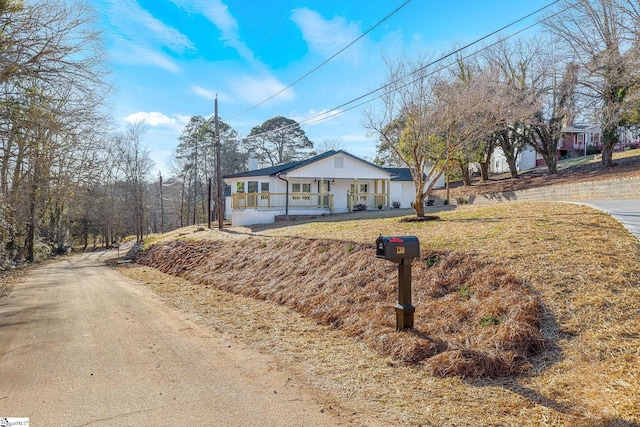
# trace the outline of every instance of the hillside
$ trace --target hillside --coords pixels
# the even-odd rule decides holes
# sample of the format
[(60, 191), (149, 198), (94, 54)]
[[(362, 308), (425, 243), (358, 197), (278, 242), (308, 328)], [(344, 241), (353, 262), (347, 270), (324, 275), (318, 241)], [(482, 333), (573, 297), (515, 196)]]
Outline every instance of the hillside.
[[(323, 222), (304, 221), (249, 228), (198, 231), (193, 227), (148, 240), (159, 245), (145, 253), (145, 262), (173, 275), (145, 266), (128, 266), (120, 271), (137, 279), (171, 303), (199, 317), (203, 323), (230, 333), (243, 344), (273, 355), (291, 375), (324, 392), (337, 401), (356, 399), (368, 402), (367, 411), (395, 425), (548, 425), (585, 426), (636, 425), (640, 422), (640, 398), (636, 390), (640, 375), (640, 324), (635, 313), (640, 312), (640, 245), (620, 224), (606, 214), (577, 204), (515, 202), (488, 206), (462, 206), (438, 212), (441, 220), (422, 223), (403, 223), (397, 218), (322, 217)], [(377, 235), (417, 235), (422, 245), (421, 261), (415, 263), (414, 297), (416, 332), (397, 334), (392, 329), (396, 282), (394, 264), (376, 258), (372, 245)], [(493, 301), (481, 289), (497, 290)]]

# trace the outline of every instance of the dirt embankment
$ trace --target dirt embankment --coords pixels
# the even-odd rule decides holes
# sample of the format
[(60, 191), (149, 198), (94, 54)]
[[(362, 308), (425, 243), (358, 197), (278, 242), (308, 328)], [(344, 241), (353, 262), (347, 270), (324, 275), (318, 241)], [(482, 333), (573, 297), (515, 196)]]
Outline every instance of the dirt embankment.
[(357, 243), (291, 238), (265, 238), (253, 237), (236, 241), (175, 241), (155, 246), (138, 256), (139, 263), (157, 268), (163, 272), (182, 277), (197, 284), (285, 305), (322, 324), (333, 326), (366, 343), (397, 363), (419, 364), (435, 376), (502, 376), (525, 371), (529, 368), (529, 358), (543, 348), (544, 340), (539, 328), (541, 308), (536, 296), (513, 276), (500, 268), (489, 264), (472, 255), (441, 251), (423, 251), (421, 259), (413, 261), (413, 304), (418, 312), (429, 316), (416, 314), (414, 330), (396, 334), (394, 306), (397, 298), (397, 265), (388, 261), (376, 259), (374, 247)]

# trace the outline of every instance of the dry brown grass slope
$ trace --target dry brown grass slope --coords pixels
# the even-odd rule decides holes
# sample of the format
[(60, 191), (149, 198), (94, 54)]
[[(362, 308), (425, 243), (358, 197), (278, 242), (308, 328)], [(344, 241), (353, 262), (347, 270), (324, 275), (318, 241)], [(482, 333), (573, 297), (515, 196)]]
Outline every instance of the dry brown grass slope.
[(421, 365), (430, 373), (439, 376), (503, 376), (525, 372), (529, 366), (529, 357), (542, 349), (544, 344), (540, 329), (541, 309), (537, 297), (505, 269), (481, 261), (472, 255), (443, 251), (423, 250), (422, 258), (413, 262), (414, 302), (423, 315), (418, 317), (414, 329), (403, 333), (395, 333), (394, 305), (397, 298), (397, 289), (393, 284), (397, 274), (396, 264), (372, 258), (373, 245), (295, 238), (252, 238), (233, 242), (209, 241), (176, 241), (153, 247), (139, 256), (138, 262), (187, 279), (194, 283), (285, 305), (322, 324), (342, 329), (349, 336), (366, 343), (394, 361)]
[[(442, 220), (423, 223), (402, 223), (396, 218), (354, 218), (349, 215), (269, 226), (210, 231), (179, 236), (180, 231), (159, 238), (156, 242), (180, 239), (186, 242), (169, 244), (167, 255), (177, 248), (195, 248), (196, 255), (159, 257), (158, 264), (176, 271), (189, 281), (146, 267), (129, 266), (122, 272), (136, 278), (172, 303), (201, 316), (202, 321), (218, 329), (233, 333), (239, 341), (275, 355), (290, 373), (327, 393), (328, 399), (368, 401), (366, 412), (395, 424), (461, 426), (640, 426), (640, 243), (612, 217), (584, 206), (558, 203), (512, 203), (488, 206), (460, 206), (437, 212)], [(417, 328), (424, 334), (394, 334), (392, 304), (396, 287), (395, 265), (375, 259), (372, 245), (377, 235), (418, 235), (422, 249), (422, 262), (415, 262), (414, 295)], [(453, 356), (448, 366), (457, 374), (489, 373), (455, 352), (465, 348), (476, 349), (491, 361), (491, 354), (518, 354), (513, 375), (492, 378), (438, 377), (452, 373), (435, 371), (435, 358)], [(507, 341), (497, 333), (501, 328), (482, 328), (477, 325), (493, 305), (504, 311), (521, 306), (528, 316), (539, 313), (540, 319), (526, 318), (525, 325), (538, 325), (545, 344), (536, 355), (536, 334), (511, 333)], [(488, 302), (473, 279), (495, 283), (497, 278), (506, 278), (505, 293)], [(521, 336), (534, 337), (532, 348), (525, 344), (513, 353), (503, 345)], [(423, 261), (436, 254), (445, 262), (430, 269)], [(613, 172), (639, 174), (637, 165), (625, 170), (619, 165)], [(188, 262), (210, 267), (191, 274)], [(205, 250), (206, 246), (219, 248), (215, 254)], [(302, 292), (300, 303), (296, 301), (296, 292)], [(195, 240), (204, 240), (200, 251)], [(513, 295), (526, 297), (512, 301)], [(365, 303), (367, 308), (352, 308)]]
[[(409, 425), (636, 425), (640, 420), (640, 244), (610, 216), (584, 206), (552, 203), (512, 203), (492, 206), (462, 206), (438, 213), (442, 220), (423, 223), (402, 223), (396, 218), (297, 223), (253, 231), (241, 228), (192, 234), (180, 238), (222, 241), (217, 262), (202, 250), (200, 263), (210, 262), (211, 271), (194, 280), (206, 280), (208, 284), (193, 285), (188, 282), (179, 282), (148, 269), (136, 276), (177, 305), (196, 312), (217, 328), (239, 331), (237, 337), (252, 346), (277, 354), (285, 366), (340, 400), (359, 397), (370, 402), (370, 410), (382, 418)], [(397, 364), (379, 354), (384, 344), (366, 345), (366, 321), (376, 310), (366, 311), (363, 322), (341, 323), (345, 326), (357, 324), (360, 336), (345, 329), (318, 326), (316, 321), (277, 304), (254, 299), (263, 297), (261, 287), (248, 291), (256, 294), (250, 298), (216, 288), (241, 286), (245, 279), (223, 264), (233, 263), (249, 277), (265, 273), (263, 281), (279, 281), (270, 274), (272, 258), (293, 258), (297, 262), (280, 266), (280, 276), (295, 276), (300, 283), (327, 281), (339, 272), (325, 247), (329, 237), (344, 257), (351, 245), (362, 250), (360, 261), (341, 273), (349, 277), (341, 282), (344, 289), (372, 280), (367, 271), (384, 276), (386, 293), (395, 291), (396, 281), (393, 263), (375, 259), (372, 243), (377, 235), (418, 235), (425, 257), (437, 252), (455, 255), (515, 276), (521, 295), (534, 294), (541, 307), (541, 329), (545, 344), (543, 350), (526, 361), (532, 366), (527, 373), (492, 379), (437, 378), (427, 361), (415, 365)], [(427, 307), (430, 284), (418, 272), (414, 284), (418, 327), (438, 329), (437, 324), (449, 320), (449, 312), (438, 311), (438, 304)], [(279, 252), (275, 247), (282, 239), (302, 242), (297, 251)], [(283, 286), (279, 291), (282, 298), (292, 298), (291, 289)], [(379, 321), (390, 331), (393, 314)], [(382, 312), (391, 313), (383, 297), (377, 307)], [(448, 298), (462, 302), (460, 294), (450, 293)], [(190, 261), (171, 258), (173, 265)], [(399, 361), (407, 356), (389, 353)], [(299, 310), (313, 312), (313, 305)], [(456, 346), (453, 329), (449, 339)], [(246, 241), (244, 248), (234, 241)]]

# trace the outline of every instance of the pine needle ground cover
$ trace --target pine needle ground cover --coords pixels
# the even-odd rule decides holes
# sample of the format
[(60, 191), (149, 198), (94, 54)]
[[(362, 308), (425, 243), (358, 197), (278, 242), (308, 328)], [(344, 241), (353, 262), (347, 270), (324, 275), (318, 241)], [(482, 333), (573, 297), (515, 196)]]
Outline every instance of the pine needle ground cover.
[[(279, 242), (298, 241), (306, 256), (288, 250), (283, 256), (295, 258), (277, 273), (283, 276), (297, 275), (299, 283), (315, 283), (316, 294), (304, 297), (335, 301), (340, 318), (327, 317), (324, 322), (334, 326), (318, 328), (308, 319), (315, 308), (308, 303), (296, 309), (305, 315), (276, 310), (275, 300), (292, 301), (291, 289), (269, 290), (234, 290), (234, 273), (223, 281), (215, 281), (232, 258), (215, 261), (203, 253), (201, 260), (173, 259), (185, 275), (191, 263), (208, 264), (212, 270), (164, 293), (178, 305), (195, 307), (217, 325), (239, 329), (241, 338), (260, 348), (274, 351), (307, 374), (311, 382), (343, 399), (364, 398), (381, 418), (412, 425), (629, 425), (640, 422), (639, 368), (640, 364), (640, 244), (610, 216), (584, 206), (549, 203), (526, 204), (512, 203), (487, 207), (466, 206), (438, 214), (442, 220), (422, 223), (402, 223), (394, 218), (296, 224), (292, 226), (199, 233), (197, 237), (215, 240), (206, 244), (244, 248), (234, 258), (240, 270), (270, 269), (270, 260)], [(372, 244), (377, 235), (418, 235), (422, 249), (422, 260), (414, 262), (414, 303), (419, 334), (406, 334), (404, 346), (390, 340), (394, 320), (386, 301), (394, 301), (396, 288), (395, 265), (375, 258)], [(526, 321), (500, 337), (499, 327), (507, 324), (504, 311), (488, 314), (483, 303), (471, 308), (471, 300), (481, 297), (478, 284), (466, 287), (456, 282), (475, 283), (471, 272), (437, 287), (425, 277), (451, 262), (474, 267), (460, 271), (484, 271), (479, 277), (504, 278), (506, 292), (528, 297), (517, 301)], [(346, 308), (362, 303), (362, 295), (345, 305), (347, 295), (321, 295), (338, 292), (327, 285), (335, 274), (354, 274), (341, 279), (344, 287), (355, 288), (373, 280), (366, 273), (371, 270), (385, 278), (385, 293), (374, 287), (366, 299), (375, 302), (363, 317)], [(330, 247), (338, 248), (341, 257), (371, 251), (366, 258), (351, 260), (352, 268), (342, 272), (332, 266)], [(489, 330), (498, 347), (491, 349), (481, 343), (455, 341), (467, 332), (478, 337)], [(427, 307), (427, 300), (454, 301), (462, 306), (442, 313), (436, 304)], [(449, 357), (448, 371), (438, 372), (433, 363), (436, 357)], [(527, 337), (518, 348), (505, 348), (505, 338)], [(495, 378), (485, 376), (496, 366), (511, 366), (493, 371)], [(488, 299), (486, 307), (505, 307)], [(373, 318), (381, 332), (369, 330)], [(230, 292), (215, 289), (224, 282)], [(532, 332), (521, 325), (539, 325)], [(255, 261), (251, 254), (260, 252), (260, 260)], [(316, 319), (330, 312), (323, 308)], [(506, 315), (523, 320), (509, 310)], [(317, 276), (325, 282), (321, 288)]]
[(415, 306), (420, 314), (413, 330), (396, 334), (394, 305), (397, 298), (397, 269), (395, 264), (372, 258), (376, 248), (371, 244), (290, 238), (268, 239), (258, 237), (237, 241), (176, 241), (153, 247), (140, 256), (139, 263), (157, 268), (162, 272), (183, 277), (194, 283), (285, 305), (322, 324), (340, 328), (349, 335), (370, 345), (395, 362), (421, 364), (429, 373), (439, 376), (503, 376), (526, 371), (529, 357), (543, 348), (543, 338), (539, 328), (541, 308), (534, 294), (501, 268), (483, 263), (467, 254), (425, 250), (422, 259), (414, 261), (413, 274)]

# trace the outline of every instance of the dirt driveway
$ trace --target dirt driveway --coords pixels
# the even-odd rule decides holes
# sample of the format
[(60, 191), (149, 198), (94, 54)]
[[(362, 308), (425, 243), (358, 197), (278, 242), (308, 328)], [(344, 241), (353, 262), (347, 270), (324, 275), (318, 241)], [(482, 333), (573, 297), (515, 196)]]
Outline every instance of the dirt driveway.
[(323, 405), (320, 395), (288, 378), (287, 374), (276, 369), (268, 357), (241, 346), (223, 335), (199, 325), (140, 285), (123, 277), (102, 263), (109, 253), (94, 253), (76, 256), (63, 261), (37, 268), (22, 281), (7, 298), (0, 300), (0, 417), (29, 417), (32, 425), (64, 425), (69, 426), (118, 425), (321, 426), (362, 424), (344, 419), (344, 409)]

